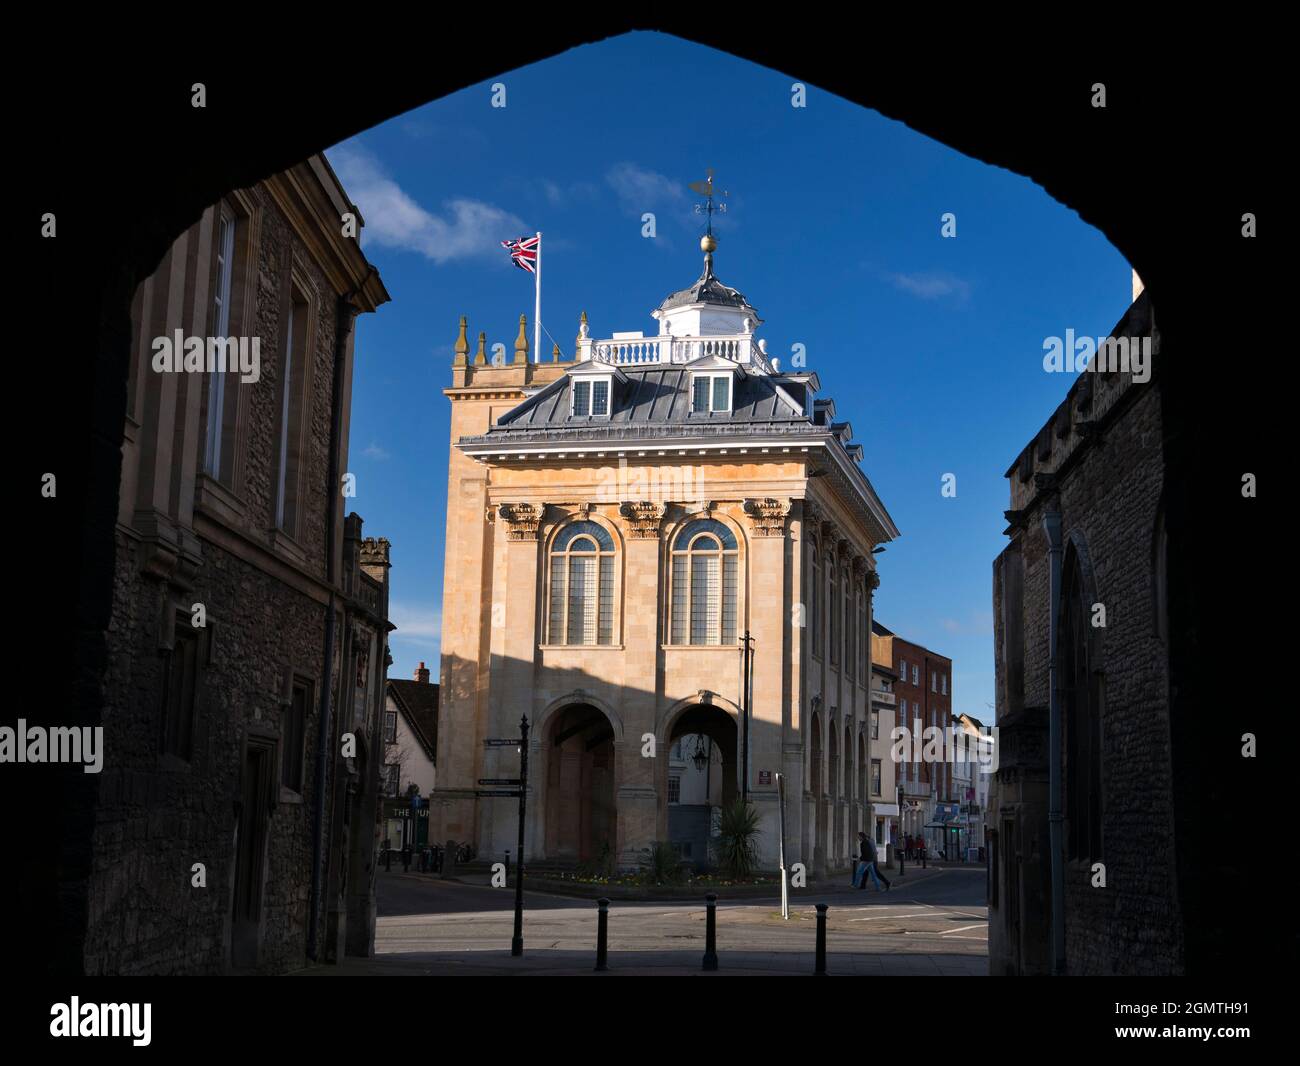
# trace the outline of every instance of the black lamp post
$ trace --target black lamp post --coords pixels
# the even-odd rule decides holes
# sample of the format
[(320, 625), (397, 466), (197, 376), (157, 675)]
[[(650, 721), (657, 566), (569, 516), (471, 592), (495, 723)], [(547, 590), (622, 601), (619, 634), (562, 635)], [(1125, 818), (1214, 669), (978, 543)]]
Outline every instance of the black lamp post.
[(752, 639), (747, 629), (741, 640), (741, 657), (742, 667), (741, 688), (742, 712), (741, 798), (746, 804), (748, 799), (749, 771), (749, 725), (752, 688)]

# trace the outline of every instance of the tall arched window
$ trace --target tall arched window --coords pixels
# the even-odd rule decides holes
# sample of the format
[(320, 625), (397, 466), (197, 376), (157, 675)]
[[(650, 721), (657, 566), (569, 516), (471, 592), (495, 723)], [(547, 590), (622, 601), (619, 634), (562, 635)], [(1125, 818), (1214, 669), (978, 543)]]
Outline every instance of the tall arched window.
[(734, 644), (736, 640), (737, 590), (737, 543), (734, 533), (722, 522), (712, 519), (699, 519), (686, 524), (675, 539), (671, 555), (671, 622), (670, 643), (700, 645)]
[(845, 649), (844, 653), (845, 671), (849, 678), (853, 678), (855, 674), (856, 653), (855, 636), (855, 608), (854, 599), (855, 593), (850, 569), (846, 567), (843, 573), (845, 630)]
[(855, 775), (854, 770), (855, 763), (854, 756), (854, 749), (852, 741), (852, 730), (850, 725), (847, 721), (844, 728), (845, 774), (845, 795), (847, 800), (852, 801), (860, 798), (860, 794), (855, 797), (854, 790)]
[(822, 572), (818, 548), (814, 542), (812, 548), (812, 574), (809, 591), (809, 612), (811, 620), (812, 652), (819, 657), (822, 653), (822, 623), (820, 607), (822, 598), (821, 593)]
[(1085, 593), (1078, 553), (1070, 551), (1067, 555), (1062, 584), (1063, 590), (1059, 655), (1066, 733), (1065, 791), (1069, 858), (1095, 861), (1101, 854), (1101, 710), (1089, 664), (1088, 645), (1090, 602)]
[(839, 660), (840, 615), (841, 609), (839, 594), (838, 568), (832, 555), (827, 558), (826, 565), (829, 581), (829, 595), (828, 599), (829, 615), (829, 639), (830, 643), (829, 654), (829, 663), (836, 664)]
[(613, 640), (614, 588), (614, 542), (608, 531), (594, 521), (579, 521), (563, 527), (553, 541), (550, 554), (550, 594), (548, 640), (552, 644), (611, 644)]
[(867, 596), (865, 584), (860, 582), (857, 590), (858, 610), (858, 629), (857, 652), (859, 663), (858, 677), (861, 684), (870, 689), (870, 635), (867, 620)]

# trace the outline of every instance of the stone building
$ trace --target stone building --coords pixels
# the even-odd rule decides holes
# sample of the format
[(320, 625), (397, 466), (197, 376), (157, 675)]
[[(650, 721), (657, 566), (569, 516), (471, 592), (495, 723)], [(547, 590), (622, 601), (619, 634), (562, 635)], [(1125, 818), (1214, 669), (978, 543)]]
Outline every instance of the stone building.
[(1160, 341), (1148, 293), (1142, 292), (1111, 333), (1130, 353), (1146, 351), (1144, 371), (1112, 350), (1103, 367), (1101, 354), (1074, 381), (1061, 405), (1006, 473), (1010, 481), (1009, 544), (995, 561), (993, 592), (999, 756), (986, 818), (990, 857), (990, 965), (993, 973), (1146, 974), (1183, 973), (1185, 938), (1177, 888), (1178, 849), (1214, 847), (1209, 841), (1176, 840), (1169, 705), (1162, 420), (1157, 388)]
[(762, 321), (744, 296), (713, 275), (713, 237), (704, 238), (705, 270), (692, 285), (667, 297), (653, 313), (659, 331), (592, 338), (584, 312), (573, 361), (531, 364), (523, 318), (511, 365), (490, 366), (482, 333), (472, 354), (463, 318), (449, 387), (451, 437), (443, 614), (438, 783), (430, 819), (440, 839), (472, 840), (481, 856), (501, 857), (516, 839), (516, 804), (473, 794), (476, 780), (516, 777), (520, 758), (512, 746), (484, 746), (485, 739), (517, 737), (522, 716), (531, 722), (527, 856), (557, 862), (606, 859), (633, 868), (653, 841), (669, 841), (669, 752), (680, 736), (706, 736), (720, 751), (723, 802), (742, 791), (745, 738), (740, 647), (746, 631), (753, 638), (752, 700), (748, 734), (748, 792), (762, 819), (761, 860), (770, 869), (777, 863), (777, 772), (786, 776), (787, 856), (822, 869), (846, 866), (855, 831), (866, 824), (871, 601), (877, 582), (872, 549), (899, 534), (860, 466), (864, 454), (812, 371), (781, 369), (754, 333)]
[[(173, 244), (135, 294), (116, 548), (116, 580), (109, 634), (103, 720), (107, 758), (98, 785), (84, 967), (91, 974), (210, 974), (233, 970), (280, 972), (317, 960), (373, 950), (373, 871), (379, 765), (375, 745), (387, 658), (389, 543), (362, 536), (361, 518), (344, 514), (355, 318), (389, 299), (354, 237), (341, 236), (340, 216), (355, 209), (324, 158), (316, 156), (209, 206)], [(228, 351), (245, 357), (238, 369), (221, 369)]]

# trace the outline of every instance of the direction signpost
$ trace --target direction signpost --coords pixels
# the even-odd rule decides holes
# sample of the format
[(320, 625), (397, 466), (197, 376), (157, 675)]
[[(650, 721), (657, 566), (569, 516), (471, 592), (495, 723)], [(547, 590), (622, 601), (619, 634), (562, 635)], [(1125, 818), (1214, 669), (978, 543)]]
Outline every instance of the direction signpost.
[(526, 715), (521, 717), (519, 738), (484, 738), (484, 747), (516, 747), (520, 753), (520, 778), (496, 778), (478, 779), (477, 785), (510, 786), (514, 788), (480, 788), (475, 790), (476, 797), (519, 798), (518, 822), (518, 850), (516, 862), (516, 870), (514, 930), (511, 948), (512, 957), (522, 956), (523, 951), (522, 918), (522, 888), (524, 872), (524, 845), (528, 756), (527, 747), (529, 724)]

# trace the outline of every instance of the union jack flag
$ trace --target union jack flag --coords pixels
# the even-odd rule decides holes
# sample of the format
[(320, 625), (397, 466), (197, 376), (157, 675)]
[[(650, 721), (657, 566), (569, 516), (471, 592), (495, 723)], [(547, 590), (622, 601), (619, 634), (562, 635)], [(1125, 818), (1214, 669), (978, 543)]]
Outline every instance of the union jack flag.
[(536, 235), (511, 241), (502, 241), (501, 245), (508, 250), (515, 265), (520, 268), (530, 273), (536, 273), (537, 252), (539, 239)]

